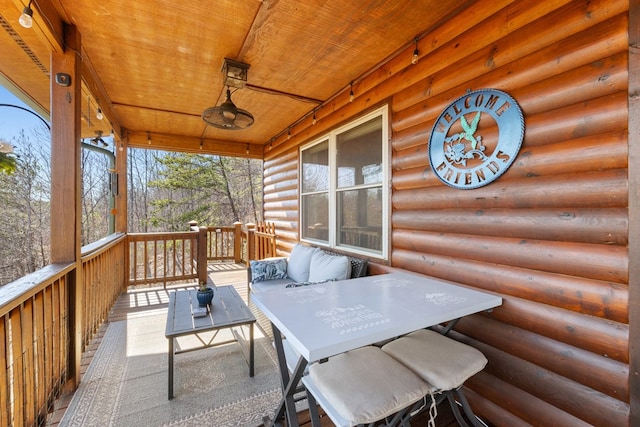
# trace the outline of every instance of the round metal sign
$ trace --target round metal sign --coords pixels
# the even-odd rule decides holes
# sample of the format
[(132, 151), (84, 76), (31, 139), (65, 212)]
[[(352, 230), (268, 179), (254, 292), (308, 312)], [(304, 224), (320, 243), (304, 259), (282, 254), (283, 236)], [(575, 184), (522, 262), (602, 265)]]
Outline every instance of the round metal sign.
[(524, 135), (524, 121), (521, 109), (517, 103), (510, 95), (496, 89), (483, 89), (470, 92), (452, 102), (439, 116), (431, 132), (428, 149), (430, 165), (440, 180), (449, 186), (459, 189), (473, 189), (489, 184), (500, 176), (510, 167), (519, 151)]

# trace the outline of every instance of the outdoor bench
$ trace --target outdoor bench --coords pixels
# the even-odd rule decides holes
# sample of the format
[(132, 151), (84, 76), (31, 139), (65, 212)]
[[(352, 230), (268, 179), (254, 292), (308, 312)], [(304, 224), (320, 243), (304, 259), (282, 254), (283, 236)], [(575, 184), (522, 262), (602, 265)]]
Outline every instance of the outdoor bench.
[(336, 280), (342, 280), (367, 276), (367, 261), (358, 257), (343, 255), (323, 249), (298, 243), (294, 247), (289, 257), (279, 257), (269, 258), (257, 261), (251, 261), (247, 271), (249, 292), (262, 292), (284, 287), (302, 286)]

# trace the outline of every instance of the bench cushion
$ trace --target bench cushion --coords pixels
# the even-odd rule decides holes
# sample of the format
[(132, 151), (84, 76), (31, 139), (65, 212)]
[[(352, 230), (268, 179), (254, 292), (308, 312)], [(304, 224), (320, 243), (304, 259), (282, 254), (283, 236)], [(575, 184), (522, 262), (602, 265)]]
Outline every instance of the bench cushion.
[(250, 287), (251, 291), (258, 293), (282, 288), (286, 286), (287, 284), (291, 283), (291, 279), (287, 278), (288, 279), (281, 279), (271, 280), (260, 282), (251, 282)]
[(326, 400), (344, 419), (349, 421), (351, 425), (366, 424), (385, 418), (418, 401), (431, 392), (433, 387), (423, 381), (403, 365), (386, 354), (377, 347), (367, 346), (332, 357), (327, 362), (311, 364), (308, 375), (322, 396), (318, 401)]
[(437, 332), (430, 330), (418, 330), (388, 343), (382, 347), (383, 351), (395, 358), (417, 374), (424, 380), (435, 386), (438, 391), (452, 390), (462, 385), (467, 379), (483, 369), (487, 363), (487, 359), (480, 351), (475, 348), (447, 337)]

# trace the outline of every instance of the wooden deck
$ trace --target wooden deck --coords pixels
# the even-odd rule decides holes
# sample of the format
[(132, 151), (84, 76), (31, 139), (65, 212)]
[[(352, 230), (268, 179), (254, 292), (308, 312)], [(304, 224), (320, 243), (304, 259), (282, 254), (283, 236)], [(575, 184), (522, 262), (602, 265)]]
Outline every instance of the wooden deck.
[[(193, 284), (162, 287), (139, 286), (134, 289), (130, 289), (126, 294), (122, 294), (114, 306), (109, 317), (109, 323), (137, 316), (149, 315), (153, 311), (166, 311), (169, 299), (169, 292), (179, 289), (193, 288)], [(241, 297), (248, 303), (247, 279), (245, 266), (240, 264), (225, 263), (210, 264), (208, 268), (210, 276), (216, 285), (233, 285)], [(83, 356), (81, 373), (84, 374), (101, 342), (106, 327), (105, 323)], [(48, 425), (54, 427), (58, 425), (74, 393), (66, 393), (57, 403), (55, 412), (50, 418)], [(458, 425), (454, 418), (448, 405), (444, 403), (438, 407), (437, 427), (453, 427)], [(299, 422), (302, 427), (311, 427), (308, 411), (299, 413)], [(321, 422), (322, 427), (332, 427), (335, 425), (326, 417), (322, 417)], [(414, 425), (427, 425), (427, 419), (420, 417), (415, 421)], [(258, 317), (262, 317), (263, 323), (265, 319), (261, 313), (255, 313)]]

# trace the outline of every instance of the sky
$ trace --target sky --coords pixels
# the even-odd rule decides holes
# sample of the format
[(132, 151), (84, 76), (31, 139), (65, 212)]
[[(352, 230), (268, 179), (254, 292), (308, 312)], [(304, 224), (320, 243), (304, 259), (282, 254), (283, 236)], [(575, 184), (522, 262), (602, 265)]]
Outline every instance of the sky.
[[(10, 143), (15, 137), (16, 139), (22, 129), (28, 134), (34, 129), (43, 127), (44, 125), (40, 119), (27, 111), (12, 107), (0, 106), (0, 139)], [(7, 104), (19, 106), (34, 111), (16, 97), (8, 90), (4, 87), (0, 85), (0, 104)]]

